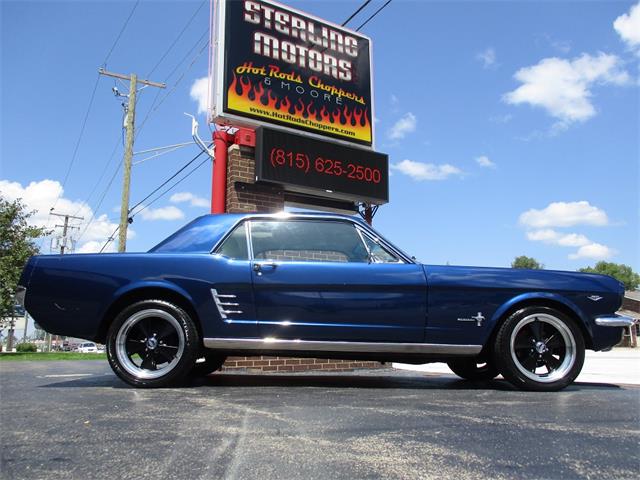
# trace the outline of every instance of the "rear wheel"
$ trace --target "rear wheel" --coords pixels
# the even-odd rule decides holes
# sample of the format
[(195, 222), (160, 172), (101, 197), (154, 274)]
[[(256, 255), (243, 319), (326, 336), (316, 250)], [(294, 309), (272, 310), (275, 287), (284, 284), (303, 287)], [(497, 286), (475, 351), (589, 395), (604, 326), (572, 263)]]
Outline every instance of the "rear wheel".
[(499, 373), (491, 361), (483, 362), (474, 357), (472, 358), (463, 358), (451, 360), (446, 363), (452, 371), (458, 376), (464, 379), (475, 381), (488, 381), (494, 379)]
[(585, 347), (581, 332), (572, 320), (557, 310), (546, 307), (526, 307), (512, 314), (501, 327), (496, 338), (495, 353), (495, 361), (504, 377), (515, 386), (523, 390), (552, 391), (560, 390), (573, 382), (580, 372), (584, 363)]
[(124, 381), (136, 387), (164, 387), (178, 382), (190, 371), (195, 361), (200, 341), (197, 329), (188, 314), (175, 304), (162, 300), (144, 300), (125, 308), (116, 318), (109, 328), (107, 346), (107, 354), (110, 365), (115, 373)]

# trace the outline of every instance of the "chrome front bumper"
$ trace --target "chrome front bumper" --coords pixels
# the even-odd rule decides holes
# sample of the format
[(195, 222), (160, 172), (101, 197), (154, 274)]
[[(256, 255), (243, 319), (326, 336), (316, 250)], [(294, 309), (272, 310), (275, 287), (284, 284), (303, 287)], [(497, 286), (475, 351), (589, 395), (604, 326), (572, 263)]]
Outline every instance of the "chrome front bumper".
[(599, 317), (595, 318), (596, 325), (606, 327), (628, 327), (632, 326), (635, 322), (633, 318), (621, 315), (614, 314), (609, 316)]

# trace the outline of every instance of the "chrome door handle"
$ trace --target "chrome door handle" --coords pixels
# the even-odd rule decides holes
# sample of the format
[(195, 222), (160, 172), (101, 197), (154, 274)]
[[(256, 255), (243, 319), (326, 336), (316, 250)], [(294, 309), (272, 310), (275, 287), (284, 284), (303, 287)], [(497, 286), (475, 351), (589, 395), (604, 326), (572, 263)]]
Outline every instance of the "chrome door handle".
[(268, 262), (263, 262), (261, 263), (254, 263), (253, 268), (254, 272), (260, 272), (263, 268), (268, 267), (276, 269), (277, 265), (276, 263)]

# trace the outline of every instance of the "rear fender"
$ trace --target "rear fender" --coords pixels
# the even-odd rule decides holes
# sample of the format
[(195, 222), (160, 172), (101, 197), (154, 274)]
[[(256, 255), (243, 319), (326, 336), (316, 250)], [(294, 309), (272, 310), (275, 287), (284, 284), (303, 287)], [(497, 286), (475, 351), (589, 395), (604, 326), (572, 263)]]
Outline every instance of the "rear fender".
[[(199, 329), (201, 328), (199, 322), (193, 299), (186, 291), (174, 283), (163, 281), (142, 281), (128, 284), (115, 291), (110, 299), (101, 315), (101, 324), (96, 337), (102, 342), (106, 339), (107, 330), (114, 317), (129, 303), (126, 299), (129, 297), (133, 301), (158, 298), (173, 300), (190, 314)], [(144, 291), (149, 291), (149, 295), (142, 295)]]

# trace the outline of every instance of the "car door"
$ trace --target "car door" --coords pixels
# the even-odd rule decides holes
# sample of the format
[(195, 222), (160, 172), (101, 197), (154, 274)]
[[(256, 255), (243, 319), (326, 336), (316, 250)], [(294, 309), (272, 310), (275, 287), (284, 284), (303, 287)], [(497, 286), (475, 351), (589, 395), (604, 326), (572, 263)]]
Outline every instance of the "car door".
[(320, 218), (260, 219), (250, 221), (250, 236), (252, 251), (252, 278), (256, 311), (261, 336), (288, 339), (336, 341), (423, 342), (426, 318), (426, 281), (422, 266), (391, 256), (391, 261), (382, 261), (379, 256), (372, 255), (359, 230), (353, 222), (340, 219)]

